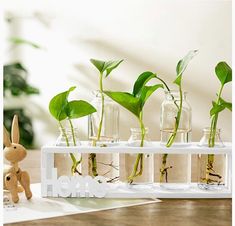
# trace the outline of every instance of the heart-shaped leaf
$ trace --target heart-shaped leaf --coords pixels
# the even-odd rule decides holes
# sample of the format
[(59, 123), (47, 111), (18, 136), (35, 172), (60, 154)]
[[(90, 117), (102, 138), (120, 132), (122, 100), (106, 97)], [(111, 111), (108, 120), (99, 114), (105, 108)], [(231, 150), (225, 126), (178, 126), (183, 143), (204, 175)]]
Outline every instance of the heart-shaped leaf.
[(105, 91), (103, 92), (113, 100), (131, 112), (139, 118), (140, 113), (141, 111), (141, 107), (140, 100), (132, 95), (132, 94), (125, 92), (117, 92)]
[(81, 100), (79, 100), (69, 101), (66, 107), (66, 113), (68, 117), (68, 118), (73, 119), (83, 117), (93, 113), (97, 111), (96, 110), (92, 105), (85, 101)]
[(141, 90), (140, 101), (141, 99), (141, 109), (142, 109), (144, 105), (147, 100), (153, 93), (155, 91), (159, 88), (163, 88), (165, 87), (161, 84), (156, 84), (158, 85), (148, 86), (144, 86)]
[(140, 91), (145, 84), (150, 80), (156, 76), (155, 74), (149, 71), (145, 71), (147, 72), (142, 72), (144, 73), (140, 74), (136, 81), (134, 85), (133, 92), (132, 92), (134, 96), (138, 96), (140, 92)]
[(179, 86), (180, 86), (183, 72), (184, 72), (187, 67), (189, 63), (194, 57), (195, 56), (197, 55), (198, 51), (199, 50), (193, 50), (189, 51), (187, 55), (182, 59), (178, 62), (176, 69), (177, 77), (174, 82), (176, 84)]
[(98, 69), (100, 73), (103, 73), (104, 69), (105, 62), (100, 60), (92, 59), (90, 59), (90, 62)]
[(222, 85), (223, 85), (231, 81), (232, 81), (232, 70), (229, 65), (225, 62), (219, 62), (215, 68), (215, 72)]
[(232, 103), (230, 102), (225, 101), (225, 100), (220, 97), (219, 102), (220, 100), (220, 104), (229, 110), (232, 111)]
[(119, 65), (120, 64), (124, 61), (123, 60), (120, 60), (116, 61), (109, 61), (105, 63), (105, 67), (106, 75), (105, 74), (106, 77), (111, 73), (113, 69), (117, 68)]
[(67, 114), (66, 109), (68, 102), (68, 97), (69, 93), (73, 91), (76, 87), (71, 87), (70, 89), (64, 92), (58, 94), (54, 97), (51, 100), (49, 104), (49, 110), (51, 114), (56, 120), (61, 121), (67, 118)]
[(105, 76), (107, 77), (112, 71), (114, 69), (119, 66), (119, 64), (124, 60), (112, 61), (103, 61), (95, 59), (90, 59), (90, 62), (98, 69), (100, 73), (102, 73), (106, 72)]

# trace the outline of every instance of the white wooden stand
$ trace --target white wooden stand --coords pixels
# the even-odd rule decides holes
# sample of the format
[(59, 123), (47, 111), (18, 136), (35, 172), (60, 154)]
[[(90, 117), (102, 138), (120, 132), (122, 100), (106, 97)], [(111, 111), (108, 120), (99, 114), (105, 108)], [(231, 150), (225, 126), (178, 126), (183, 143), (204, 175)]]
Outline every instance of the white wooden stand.
[[(232, 147), (232, 143), (224, 143), (226, 147), (220, 148), (199, 147), (196, 142), (191, 145), (186, 147), (180, 147), (174, 146), (167, 148), (158, 142), (151, 142), (151, 146), (145, 147), (131, 147), (126, 144), (126, 142), (120, 142), (117, 146), (103, 147), (96, 147), (88, 146), (88, 143), (84, 141), (81, 146), (75, 146), (66, 147), (51, 145), (43, 146), (41, 150), (41, 191), (43, 197), (83, 197), (118, 198), (232, 198), (232, 189), (231, 184), (232, 177), (231, 173)], [(196, 183), (190, 184), (190, 189), (182, 191), (183, 190), (169, 190), (161, 189), (158, 183), (146, 185), (130, 185), (126, 183), (120, 183), (108, 184), (104, 182), (102, 177), (100, 177), (93, 179), (88, 176), (75, 176), (70, 178), (63, 176), (57, 179), (57, 170), (54, 166), (54, 153), (103, 153), (101, 154), (110, 153), (143, 153), (162, 154), (166, 153), (173, 154), (224, 154), (227, 156), (226, 161), (226, 188), (219, 191), (205, 191), (198, 188)], [(75, 188), (79, 185), (79, 188)]]

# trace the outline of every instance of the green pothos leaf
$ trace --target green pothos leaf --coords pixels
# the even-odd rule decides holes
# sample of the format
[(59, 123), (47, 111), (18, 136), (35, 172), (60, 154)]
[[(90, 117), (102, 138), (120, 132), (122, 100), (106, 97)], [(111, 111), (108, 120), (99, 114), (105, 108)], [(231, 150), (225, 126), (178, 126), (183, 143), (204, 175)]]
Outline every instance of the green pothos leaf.
[(219, 101), (221, 105), (228, 109), (228, 110), (232, 111), (232, 103), (230, 102), (225, 101), (225, 100), (220, 97)]
[(123, 61), (124, 60), (119, 60), (115, 61), (109, 61), (105, 63), (105, 69), (106, 73), (105, 76), (107, 77), (112, 71), (113, 70), (119, 66)]
[(49, 104), (49, 110), (51, 114), (56, 120), (61, 121), (67, 118), (67, 111), (68, 97), (69, 93), (73, 91), (76, 87), (74, 87), (76, 86), (72, 87), (68, 90), (64, 92), (58, 94), (52, 98)]
[(182, 59), (178, 62), (176, 69), (177, 77), (174, 82), (176, 84), (179, 86), (180, 86), (182, 78), (182, 75), (183, 73), (186, 69), (189, 63), (194, 57), (195, 56), (197, 55), (198, 51), (199, 50), (192, 50), (190, 51), (189, 51), (187, 55)]
[(133, 89), (133, 92), (132, 92), (134, 96), (138, 96), (139, 95), (142, 88), (147, 82), (156, 76), (153, 72), (147, 71), (142, 73), (141, 73), (135, 82)]
[(139, 98), (134, 97), (132, 94), (125, 92), (117, 92), (105, 91), (103, 92), (113, 100), (131, 112), (138, 117), (139, 117), (141, 110), (141, 103), (139, 99)]
[(81, 100), (75, 100), (67, 103), (66, 109), (66, 113), (69, 119), (74, 119), (86, 116), (95, 112), (96, 112), (96, 110), (92, 105), (85, 101)]
[(215, 68), (215, 72), (217, 76), (221, 83), (221, 85), (223, 85), (231, 81), (232, 81), (232, 70), (229, 65), (225, 62), (219, 62)]
[(141, 90), (140, 100), (141, 102), (141, 107), (142, 109), (144, 105), (147, 100), (153, 93), (155, 91), (160, 88), (164, 88), (165, 87), (161, 84), (156, 84), (158, 85), (148, 86), (144, 86)]
[(90, 62), (98, 69), (100, 73), (102, 73), (106, 72), (105, 76), (107, 77), (112, 71), (113, 70), (119, 66), (119, 64), (124, 60), (110, 61), (105, 61), (94, 59), (90, 59)]

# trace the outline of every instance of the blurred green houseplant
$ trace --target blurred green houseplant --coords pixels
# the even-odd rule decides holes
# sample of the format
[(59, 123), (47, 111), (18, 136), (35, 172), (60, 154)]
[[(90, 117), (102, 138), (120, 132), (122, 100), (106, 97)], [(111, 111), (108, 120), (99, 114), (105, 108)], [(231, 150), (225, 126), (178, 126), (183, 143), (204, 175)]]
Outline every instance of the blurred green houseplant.
[[(39, 90), (35, 87), (31, 86), (27, 81), (28, 72), (25, 68), (20, 62), (13, 63), (4, 65), (3, 70), (3, 84), (4, 90), (3, 88), (4, 97), (8, 96), (19, 97), (23, 95), (39, 94)], [(4, 109), (4, 124), (9, 132), (11, 128), (11, 122), (15, 113), (19, 116), (19, 121), (20, 133), (21, 135), (20, 140), (21, 144), (28, 148), (33, 148), (33, 144), (34, 134), (33, 130), (32, 121), (28, 115), (26, 115), (24, 109), (12, 106), (12, 108), (8, 109)]]

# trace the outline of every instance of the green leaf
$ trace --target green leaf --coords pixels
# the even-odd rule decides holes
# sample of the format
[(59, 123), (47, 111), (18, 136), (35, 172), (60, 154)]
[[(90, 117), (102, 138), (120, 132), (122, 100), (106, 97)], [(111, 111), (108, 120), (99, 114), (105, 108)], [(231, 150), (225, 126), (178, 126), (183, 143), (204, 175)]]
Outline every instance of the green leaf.
[(70, 101), (67, 105), (66, 109), (66, 113), (68, 117), (68, 118), (73, 119), (83, 117), (93, 113), (97, 111), (96, 110), (92, 105), (85, 101), (81, 100), (73, 100), (75, 101)]
[(70, 89), (64, 92), (58, 94), (54, 97), (51, 100), (49, 104), (49, 110), (51, 114), (56, 120), (61, 121), (67, 118), (67, 112), (66, 110), (68, 102), (68, 97), (69, 93), (73, 91), (76, 87), (71, 87)]
[(92, 59), (90, 59), (90, 62), (98, 69), (100, 73), (103, 73), (104, 72), (104, 68), (105, 62), (100, 60)]
[(180, 86), (183, 72), (185, 71), (189, 63), (194, 57), (195, 56), (197, 55), (198, 51), (199, 50), (192, 50), (190, 51), (189, 51), (187, 55), (182, 59), (178, 62), (176, 69), (177, 77), (174, 82), (176, 84), (179, 86)]
[(119, 60), (117, 61), (110, 61), (106, 62), (104, 67), (106, 72), (105, 78), (106, 77), (111, 73), (113, 69), (117, 68), (123, 61), (124, 60)]
[(139, 98), (134, 97), (132, 94), (125, 92), (117, 92), (105, 91), (103, 92), (113, 100), (131, 112), (139, 118), (139, 115), (141, 111), (141, 107)]
[(26, 94), (28, 95), (35, 94), (39, 94), (40, 93), (39, 89), (34, 87), (30, 85), (27, 85), (25, 91)]
[(90, 62), (98, 69), (100, 73), (102, 73), (106, 72), (105, 76), (107, 77), (112, 71), (114, 69), (119, 66), (119, 64), (124, 60), (112, 61), (103, 61), (94, 59), (90, 59)]
[(230, 102), (225, 101), (225, 100), (220, 97), (219, 102), (220, 100), (220, 104), (229, 110), (232, 111), (232, 103)]
[(141, 103), (141, 107), (142, 109), (144, 105), (147, 100), (152, 94), (155, 91), (160, 88), (164, 88), (165, 87), (161, 84), (156, 84), (158, 85), (149, 86), (145, 86), (142, 88), (140, 97)]
[(174, 81), (173, 83), (177, 84), (179, 87), (181, 85), (182, 75), (182, 74), (178, 76), (177, 77)]
[(19, 96), (23, 94), (29, 95), (34, 94), (39, 94), (39, 90), (35, 87), (31, 86), (27, 81), (27, 77), (28, 73), (24, 66), (21, 63), (17, 62), (15, 63), (4, 65), (3, 70), (4, 80), (3, 78), (4, 88), (4, 94), (8, 91), (14, 96)]
[(145, 71), (147, 72), (142, 72), (144, 73), (140, 74), (136, 81), (134, 85), (133, 92), (132, 92), (134, 96), (140, 95), (139, 94), (142, 88), (148, 81), (156, 76), (155, 74), (149, 71)]
[(41, 47), (37, 44), (27, 40), (20, 38), (16, 37), (12, 37), (8, 40), (14, 44), (18, 44), (17, 45), (21, 44), (25, 44), (30, 46), (34, 48), (40, 49)]
[(232, 70), (229, 65), (225, 62), (219, 62), (215, 68), (215, 72), (222, 85), (223, 85), (231, 81), (232, 81)]
[(213, 104), (213, 106), (210, 111), (210, 116), (214, 115), (224, 110), (225, 108), (223, 105), (217, 104), (215, 102), (211, 103)]

